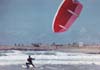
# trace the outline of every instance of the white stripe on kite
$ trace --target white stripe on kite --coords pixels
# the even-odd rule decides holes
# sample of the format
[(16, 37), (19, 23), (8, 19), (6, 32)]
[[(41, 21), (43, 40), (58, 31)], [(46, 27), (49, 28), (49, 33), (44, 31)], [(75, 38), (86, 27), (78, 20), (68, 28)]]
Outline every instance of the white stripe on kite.
[(70, 10), (67, 11), (73, 15), (78, 16), (78, 14)]
[(61, 25), (58, 26), (62, 28), (65, 30), (66, 30), (66, 27), (65, 27)]

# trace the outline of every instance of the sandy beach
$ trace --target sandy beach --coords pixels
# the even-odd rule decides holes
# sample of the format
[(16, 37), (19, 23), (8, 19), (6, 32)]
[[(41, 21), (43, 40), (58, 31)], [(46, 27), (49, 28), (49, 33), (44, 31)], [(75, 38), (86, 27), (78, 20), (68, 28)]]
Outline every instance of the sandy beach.
[(0, 46), (0, 50), (26, 50), (39, 51), (45, 51), (43, 50), (48, 51), (56, 51), (67, 52), (71, 52), (75, 53), (73, 52), (77, 53), (75, 52), (80, 53), (90, 53), (99, 54), (100, 52), (100, 45), (88, 45), (84, 46), (74, 45), (41, 45), (27, 46), (29, 45), (25, 46), (22, 45), (18, 46), (14, 46), (2, 45), (4, 46)]

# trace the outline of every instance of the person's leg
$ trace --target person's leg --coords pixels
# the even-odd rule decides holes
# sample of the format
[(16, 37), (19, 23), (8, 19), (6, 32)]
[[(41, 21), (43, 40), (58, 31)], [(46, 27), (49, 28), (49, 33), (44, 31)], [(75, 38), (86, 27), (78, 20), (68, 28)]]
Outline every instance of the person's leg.
[(32, 65), (35, 69), (35, 66), (32, 62)]
[(26, 63), (27, 68), (29, 68), (29, 63)]

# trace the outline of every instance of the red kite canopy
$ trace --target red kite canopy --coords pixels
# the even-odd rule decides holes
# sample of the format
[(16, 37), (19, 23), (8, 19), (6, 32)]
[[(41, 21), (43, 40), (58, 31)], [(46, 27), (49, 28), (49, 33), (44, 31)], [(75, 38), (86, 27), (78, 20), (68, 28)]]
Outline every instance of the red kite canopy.
[(83, 7), (81, 3), (79, 1), (75, 0), (63, 0), (63, 1), (57, 11), (53, 21), (53, 27), (52, 25), (53, 31), (53, 32), (57, 32), (55, 33), (67, 31), (69, 28), (77, 18), (79, 15)]

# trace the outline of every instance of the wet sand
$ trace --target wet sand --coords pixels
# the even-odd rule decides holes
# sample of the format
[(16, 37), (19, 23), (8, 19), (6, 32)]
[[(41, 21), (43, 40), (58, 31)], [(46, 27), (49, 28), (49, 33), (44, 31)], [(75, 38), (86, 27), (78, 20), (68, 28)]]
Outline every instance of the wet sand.
[[(37, 67), (37, 69), (35, 70), (100, 70), (100, 66), (98, 65), (42, 65), (41, 67)], [(19, 65), (6, 65), (4, 66), (0, 66), (0, 70), (33, 70), (31, 69), (26, 69), (21, 67), (23, 66)]]

